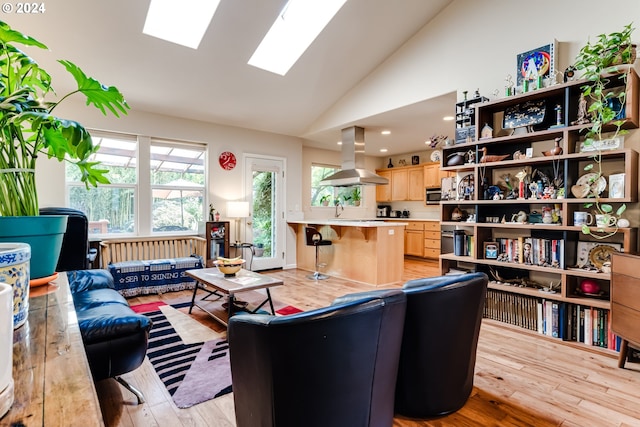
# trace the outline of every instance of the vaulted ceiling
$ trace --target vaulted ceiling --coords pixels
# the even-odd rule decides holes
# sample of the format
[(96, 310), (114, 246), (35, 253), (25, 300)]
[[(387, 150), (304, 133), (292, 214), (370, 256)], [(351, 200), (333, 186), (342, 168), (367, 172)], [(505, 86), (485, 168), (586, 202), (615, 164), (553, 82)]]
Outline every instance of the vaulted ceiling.
[[(247, 65), (247, 61), (286, 2), (282, 0), (222, 0), (214, 18), (198, 49), (193, 50), (142, 34), (149, 1), (113, 0), (108, 1), (64, 0), (45, 3), (46, 13), (32, 15), (4, 14), (2, 18), (13, 27), (47, 44), (51, 52), (28, 50), (53, 76), (58, 94), (71, 89), (73, 83), (54, 60), (67, 59), (81, 66), (85, 72), (106, 84), (117, 86), (125, 95), (132, 109), (307, 138), (307, 145), (336, 150), (342, 125), (310, 134), (309, 130), (316, 120), (440, 12), (452, 0), (349, 0), (285, 77)], [(451, 123), (443, 124), (442, 117), (453, 112), (455, 94), (421, 102), (394, 111), (384, 112), (343, 126), (356, 124), (367, 129), (367, 155), (383, 155), (412, 152), (429, 136), (454, 129)], [(388, 154), (381, 154), (377, 151), (382, 145), (378, 129), (392, 129), (394, 142)], [(177, 0), (175, 8), (184, 6)]]

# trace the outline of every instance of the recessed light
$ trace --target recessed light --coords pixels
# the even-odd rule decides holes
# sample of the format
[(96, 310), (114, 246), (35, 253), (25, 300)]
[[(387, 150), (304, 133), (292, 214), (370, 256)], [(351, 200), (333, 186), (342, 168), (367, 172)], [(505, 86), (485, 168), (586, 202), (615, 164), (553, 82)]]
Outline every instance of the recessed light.
[(447, 116), (443, 117), (443, 120), (446, 121), (450, 121), (454, 120), (454, 117), (452, 116)]
[(381, 152), (385, 153), (389, 150), (385, 148), (381, 148), (380, 151)]
[(387, 135), (391, 134), (391, 131), (387, 130), (384, 130), (382, 131), (381, 132), (382, 135)]
[(338, 145), (342, 145), (342, 141), (338, 141), (337, 144)]
[(425, 143), (425, 144), (430, 145), (432, 141), (429, 139), (430, 140), (426, 140)]

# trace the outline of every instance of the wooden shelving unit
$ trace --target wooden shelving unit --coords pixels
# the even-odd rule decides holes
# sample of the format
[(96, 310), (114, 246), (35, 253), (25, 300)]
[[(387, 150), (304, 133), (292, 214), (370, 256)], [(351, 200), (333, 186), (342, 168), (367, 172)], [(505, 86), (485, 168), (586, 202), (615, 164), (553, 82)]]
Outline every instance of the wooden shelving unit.
[(206, 225), (205, 237), (207, 241), (206, 244), (206, 267), (213, 267), (213, 261), (218, 257), (216, 256), (230, 257), (229, 233), (230, 229), (229, 227), (230, 223), (227, 221), (208, 221)]
[[(473, 269), (486, 272), (492, 277), (496, 273), (508, 279), (524, 279), (538, 282), (545, 286), (556, 283), (556, 293), (541, 292), (539, 288), (491, 283), (490, 288), (509, 294), (525, 295), (547, 300), (595, 308), (606, 311), (610, 309), (610, 273), (575, 268), (578, 261), (578, 242), (621, 245), (623, 252), (636, 252), (638, 248), (638, 221), (632, 215), (622, 215), (631, 221), (630, 227), (604, 230), (617, 232), (611, 236), (601, 240), (582, 233), (582, 227), (573, 224), (574, 212), (594, 210), (584, 205), (593, 202), (594, 198), (575, 198), (570, 189), (586, 173), (584, 169), (593, 159), (594, 152), (581, 152), (580, 147), (589, 124), (570, 125), (577, 120), (578, 102), (584, 81), (573, 81), (506, 98), (476, 104), (475, 141), (443, 147), (442, 170), (456, 173), (459, 183), (465, 175), (473, 179), (474, 187), (464, 200), (441, 201), (441, 225), (461, 228), (473, 243), (471, 252), (466, 257), (447, 253), (440, 255), (441, 274), (445, 274), (452, 269)], [(607, 181), (607, 186), (600, 196), (600, 203), (612, 203), (614, 211), (623, 203), (629, 207), (638, 207), (638, 152), (628, 146), (601, 152), (603, 174)], [(487, 259), (484, 252), (484, 243), (501, 239), (533, 238), (563, 240), (564, 248), (562, 254), (564, 264), (561, 268)], [(521, 170), (541, 171), (552, 178), (555, 174), (562, 178), (566, 192), (564, 198), (493, 199), (485, 189), (495, 185), (506, 196), (505, 176), (510, 176), (515, 185), (518, 181), (514, 176)], [(527, 132), (514, 132), (503, 128), (503, 119), (506, 111), (531, 101), (542, 102), (546, 108), (544, 121), (529, 128)], [(640, 88), (638, 76), (634, 69), (628, 69), (626, 82), (625, 129), (633, 130), (639, 128)], [(560, 219), (556, 224), (511, 222), (512, 215), (520, 211), (530, 214), (543, 212), (548, 207), (560, 213)], [(618, 198), (609, 198), (609, 175), (624, 173), (624, 194)], [(447, 160), (451, 153), (475, 151), (475, 161), (463, 165), (447, 166)], [(580, 283), (586, 279), (596, 280), (602, 290), (597, 297), (588, 296), (580, 291)], [(562, 155), (548, 156), (542, 154), (553, 148), (557, 138), (561, 138)], [(484, 147), (489, 155), (509, 155), (505, 160), (481, 162)], [(480, 129), (487, 123), (494, 129), (493, 137), (480, 140)], [(462, 211), (476, 220), (471, 222), (453, 221), (452, 214)], [(518, 151), (523, 155), (514, 159), (513, 154)], [(618, 79), (614, 77), (612, 85), (618, 85)], [(465, 198), (461, 188), (459, 198)], [(489, 220), (498, 217), (500, 221)], [(598, 231), (594, 225), (591, 230)]]

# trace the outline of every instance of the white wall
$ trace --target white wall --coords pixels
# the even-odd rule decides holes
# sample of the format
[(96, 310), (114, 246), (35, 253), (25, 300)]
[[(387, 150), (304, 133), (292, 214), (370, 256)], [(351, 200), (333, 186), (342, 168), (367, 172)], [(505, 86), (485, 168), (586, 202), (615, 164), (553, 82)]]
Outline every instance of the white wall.
[[(104, 116), (98, 111), (79, 102), (60, 105), (56, 112), (62, 117), (68, 117), (78, 121), (88, 128), (170, 139), (206, 143), (208, 147), (209, 179), (207, 206), (210, 202), (225, 216), (225, 201), (244, 198), (242, 158), (244, 153), (259, 154), (286, 158), (287, 168), (284, 185), (286, 190), (287, 211), (293, 211), (295, 207), (301, 205), (302, 186), (299, 177), (301, 176), (302, 142), (299, 138), (176, 118), (131, 110), (128, 115), (119, 119)], [(54, 160), (41, 156), (38, 161), (37, 183), (40, 206), (65, 206), (64, 165)], [(230, 171), (223, 170), (218, 163), (218, 155), (224, 151), (232, 151), (238, 160), (238, 166)], [(295, 250), (287, 250), (285, 264), (295, 264)], [(295, 239), (287, 238), (287, 248), (295, 248)]]
[(635, 22), (635, 40), (640, 40), (640, 2), (636, 0), (619, 0), (608, 5), (598, 0), (539, 0), (534, 3), (514, 0), (456, 0), (439, 15), (339, 101), (309, 128), (310, 133), (340, 126), (345, 123), (352, 123), (360, 119), (455, 91), (462, 101), (462, 91), (467, 90), (471, 93), (477, 89), (487, 97), (497, 88), (503, 95), (506, 75), (510, 74), (515, 78), (516, 54), (547, 44), (555, 38), (559, 48), (557, 70), (563, 70), (572, 63), (580, 48), (590, 38), (594, 39), (599, 34), (621, 30), (624, 25)]

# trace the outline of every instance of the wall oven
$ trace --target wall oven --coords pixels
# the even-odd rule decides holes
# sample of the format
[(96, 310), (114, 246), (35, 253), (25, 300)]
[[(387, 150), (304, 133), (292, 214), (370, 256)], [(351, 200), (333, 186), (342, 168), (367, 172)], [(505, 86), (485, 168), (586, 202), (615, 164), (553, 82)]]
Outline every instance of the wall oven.
[(426, 205), (430, 205), (439, 204), (441, 199), (441, 189), (439, 188), (428, 188), (425, 192), (425, 203)]

